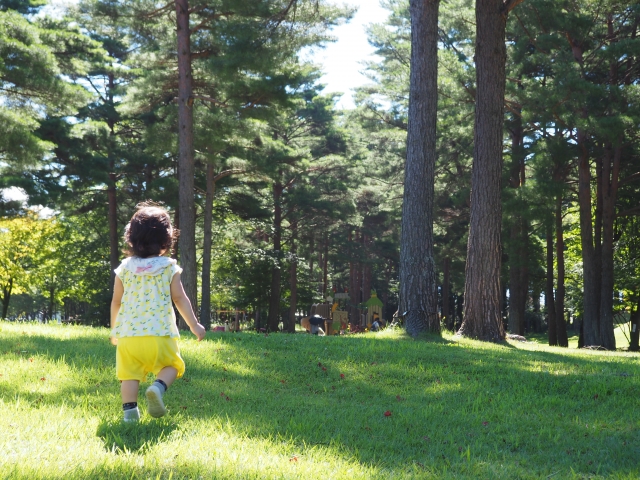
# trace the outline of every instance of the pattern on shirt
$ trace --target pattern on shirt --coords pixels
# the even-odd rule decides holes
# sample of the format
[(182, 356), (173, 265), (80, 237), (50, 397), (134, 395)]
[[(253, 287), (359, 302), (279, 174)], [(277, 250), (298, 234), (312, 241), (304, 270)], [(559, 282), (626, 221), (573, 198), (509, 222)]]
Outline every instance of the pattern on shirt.
[[(136, 274), (127, 267), (132, 258), (126, 258), (115, 272), (123, 283), (124, 289), (121, 304), (116, 320), (116, 325), (112, 332), (112, 336), (119, 338), (137, 336), (161, 336), (180, 337), (176, 324), (176, 317), (171, 301), (170, 285), (174, 275), (183, 271), (174, 261), (169, 263), (155, 275)], [(136, 267), (136, 271), (141, 268)]]

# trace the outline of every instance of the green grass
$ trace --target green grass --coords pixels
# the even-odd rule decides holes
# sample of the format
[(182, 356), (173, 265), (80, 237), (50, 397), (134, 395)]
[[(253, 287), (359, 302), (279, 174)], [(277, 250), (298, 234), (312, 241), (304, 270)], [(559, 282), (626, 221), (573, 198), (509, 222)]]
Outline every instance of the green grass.
[(640, 478), (640, 370), (636, 353), (567, 350), (534, 343), (487, 344), (454, 337), (411, 339), (396, 331), (337, 337), (277, 334), (266, 336), (253, 333), (211, 333), (199, 344), (187, 333), (180, 344), (188, 368), (184, 378), (174, 384), (165, 397), (170, 414), (158, 421), (147, 416), (141, 394), (142, 420), (138, 425), (122, 424), (119, 389), (114, 366), (115, 348), (108, 344), (107, 329), (0, 323), (0, 478), (22, 479), (193, 478), (371, 479), (416, 478)]

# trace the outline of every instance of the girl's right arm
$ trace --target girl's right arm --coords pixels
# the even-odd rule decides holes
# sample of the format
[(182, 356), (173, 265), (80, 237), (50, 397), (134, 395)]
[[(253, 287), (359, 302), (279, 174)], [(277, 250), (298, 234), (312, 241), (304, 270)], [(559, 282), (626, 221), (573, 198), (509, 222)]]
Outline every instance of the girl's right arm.
[[(115, 328), (117, 315), (119, 311), (121, 304), (122, 298), (124, 291), (123, 285), (121, 280), (116, 274), (115, 278), (113, 295), (111, 303), (110, 316), (110, 321), (111, 329)], [(111, 342), (114, 346), (117, 344), (117, 338), (111, 336)]]
[(172, 300), (176, 306), (180, 314), (189, 326), (192, 333), (197, 337), (199, 341), (205, 337), (206, 331), (204, 327), (199, 323), (193, 311), (191, 303), (185, 292), (180, 279), (180, 273), (176, 273), (173, 278), (170, 286), (171, 296)]

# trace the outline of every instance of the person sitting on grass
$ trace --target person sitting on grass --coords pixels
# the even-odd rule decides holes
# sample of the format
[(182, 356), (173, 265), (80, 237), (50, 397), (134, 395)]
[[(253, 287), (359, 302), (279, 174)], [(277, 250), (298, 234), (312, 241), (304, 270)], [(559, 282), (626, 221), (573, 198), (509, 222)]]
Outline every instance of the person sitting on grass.
[(174, 259), (162, 256), (171, 249), (176, 236), (167, 211), (150, 203), (140, 203), (125, 230), (125, 241), (128, 246), (127, 257), (115, 271), (116, 275), (111, 306), (111, 343), (117, 345), (116, 358), (116, 374), (121, 383), (121, 392), (125, 422), (134, 422), (141, 419), (137, 403), (140, 383), (150, 372), (156, 375), (156, 381), (145, 391), (149, 414), (153, 417), (162, 417), (166, 412), (163, 395), (176, 378), (180, 378), (184, 374), (185, 366), (176, 341), (179, 336), (172, 301), (199, 342), (205, 337), (206, 330), (197, 320), (180, 279), (181, 269)]

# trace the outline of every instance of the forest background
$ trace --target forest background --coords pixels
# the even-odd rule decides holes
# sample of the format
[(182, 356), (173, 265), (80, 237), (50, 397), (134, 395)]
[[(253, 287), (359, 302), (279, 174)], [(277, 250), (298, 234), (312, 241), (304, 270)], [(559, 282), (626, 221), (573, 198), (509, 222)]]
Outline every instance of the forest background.
[[(408, 118), (411, 30), (408, 0), (382, 1), (390, 13), (387, 22), (369, 27), (368, 36), (380, 59), (365, 65), (372, 84), (357, 90), (354, 110), (337, 110), (337, 96), (323, 93), (319, 69), (300, 52), (331, 40), (331, 28), (351, 18), (354, 10), (314, 0), (175, 1), (165, 5), (147, 1), (82, 1), (59, 17), (43, 16), (40, 0), (0, 0), (0, 188), (20, 187), (29, 197), (28, 204), (7, 200), (0, 205), (0, 290), (3, 318), (51, 318), (107, 326), (113, 270), (122, 258), (122, 232), (137, 203), (148, 198), (166, 204), (183, 236), (174, 256), (198, 266), (184, 282), (205, 325), (216, 320), (215, 310), (247, 310), (258, 328), (293, 330), (296, 314), (335, 293), (349, 292), (348, 309), (353, 320), (374, 289), (385, 305), (385, 319), (398, 309), (401, 218)], [(511, 333), (548, 332), (550, 344), (567, 345), (567, 327), (578, 332), (586, 311), (596, 313), (598, 321), (625, 326), (631, 349), (638, 349), (640, 169), (638, 149), (640, 54), (640, 8), (635, 2), (596, 0), (564, 1), (526, 0), (509, 12), (506, 29), (507, 56), (502, 179), (501, 286), (504, 324)], [(476, 86), (474, 2), (453, 0), (440, 4), (438, 31), (438, 97), (433, 234), (439, 316), (444, 327), (455, 331), (462, 324), (473, 149), (473, 126)], [(190, 146), (192, 175), (181, 175), (186, 146)], [(185, 92), (181, 76), (187, 59), (191, 90)], [(183, 128), (185, 111), (192, 116), (192, 132)], [(179, 43), (187, 30), (190, 44)], [(187, 28), (179, 28), (188, 11)]]

